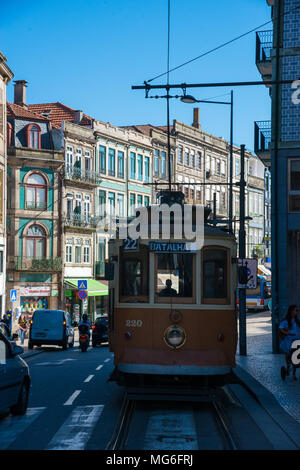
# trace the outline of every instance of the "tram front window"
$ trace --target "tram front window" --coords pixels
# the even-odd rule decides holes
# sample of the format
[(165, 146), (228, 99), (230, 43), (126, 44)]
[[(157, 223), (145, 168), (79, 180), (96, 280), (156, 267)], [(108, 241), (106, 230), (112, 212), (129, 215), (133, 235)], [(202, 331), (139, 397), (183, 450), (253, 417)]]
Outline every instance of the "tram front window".
[(121, 247), (120, 254), (120, 302), (148, 302), (148, 252), (147, 247), (141, 246), (135, 254), (125, 251)]
[(219, 303), (222, 300), (226, 300), (228, 296), (227, 287), (228, 289), (227, 278), (227, 251), (223, 249), (205, 249), (203, 253), (203, 295), (205, 303), (214, 303), (215, 300), (219, 300)]
[(157, 254), (157, 266), (156, 289), (156, 294), (159, 298), (166, 297), (172, 297), (176, 298), (185, 297), (193, 297), (193, 254), (169, 253), (166, 254)]

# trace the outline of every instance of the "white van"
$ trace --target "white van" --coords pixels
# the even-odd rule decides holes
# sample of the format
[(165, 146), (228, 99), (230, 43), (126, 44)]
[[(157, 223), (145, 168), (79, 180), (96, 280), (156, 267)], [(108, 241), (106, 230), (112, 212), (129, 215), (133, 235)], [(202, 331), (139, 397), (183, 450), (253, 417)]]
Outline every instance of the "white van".
[(69, 313), (61, 310), (52, 310), (44, 309), (42, 310), (36, 310), (33, 315), (30, 326), (29, 335), (28, 348), (32, 349), (35, 345), (39, 346), (44, 345), (57, 345), (62, 346), (63, 349), (67, 349), (68, 346), (73, 348), (74, 342), (74, 331), (72, 327), (71, 320)]

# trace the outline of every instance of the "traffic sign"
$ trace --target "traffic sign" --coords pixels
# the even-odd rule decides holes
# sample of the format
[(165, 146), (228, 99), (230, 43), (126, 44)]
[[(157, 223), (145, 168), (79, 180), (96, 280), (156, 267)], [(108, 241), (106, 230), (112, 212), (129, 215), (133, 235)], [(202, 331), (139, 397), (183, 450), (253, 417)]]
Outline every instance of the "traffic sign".
[(78, 290), (87, 290), (87, 280), (78, 280)]
[(238, 288), (256, 289), (257, 285), (257, 265), (258, 263), (256, 259), (248, 259), (244, 258), (246, 259), (238, 259), (238, 267), (243, 266), (247, 268), (247, 284), (238, 284)]
[(15, 290), (10, 290), (10, 300), (13, 302), (17, 301), (17, 290), (13, 289)]
[(78, 295), (78, 297), (82, 300), (86, 299), (87, 295), (88, 295), (86, 290), (79, 290)]

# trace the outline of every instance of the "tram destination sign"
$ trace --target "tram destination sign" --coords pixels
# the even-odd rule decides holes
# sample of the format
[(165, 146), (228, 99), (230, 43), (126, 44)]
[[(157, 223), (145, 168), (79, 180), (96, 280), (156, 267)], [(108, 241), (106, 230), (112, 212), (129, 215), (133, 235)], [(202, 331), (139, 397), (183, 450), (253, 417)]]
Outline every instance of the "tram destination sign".
[(196, 251), (195, 247), (195, 243), (187, 242), (151, 242), (153, 241), (149, 242), (149, 251), (153, 252), (172, 253), (185, 253), (194, 252)]

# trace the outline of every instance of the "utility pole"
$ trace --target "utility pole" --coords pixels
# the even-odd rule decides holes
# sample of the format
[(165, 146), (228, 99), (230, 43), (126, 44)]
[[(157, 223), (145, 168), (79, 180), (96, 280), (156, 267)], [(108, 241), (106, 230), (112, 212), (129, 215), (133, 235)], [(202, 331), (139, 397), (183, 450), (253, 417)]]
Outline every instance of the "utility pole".
[[(245, 222), (245, 187), (246, 185), (244, 173), (245, 159), (245, 145), (241, 145), (241, 159), (240, 188), (240, 217), (239, 240), (239, 258), (243, 260), (246, 256), (246, 249), (245, 241), (246, 243)], [(239, 288), (239, 335), (240, 355), (247, 356), (246, 329), (246, 284), (244, 284), (242, 288)]]

